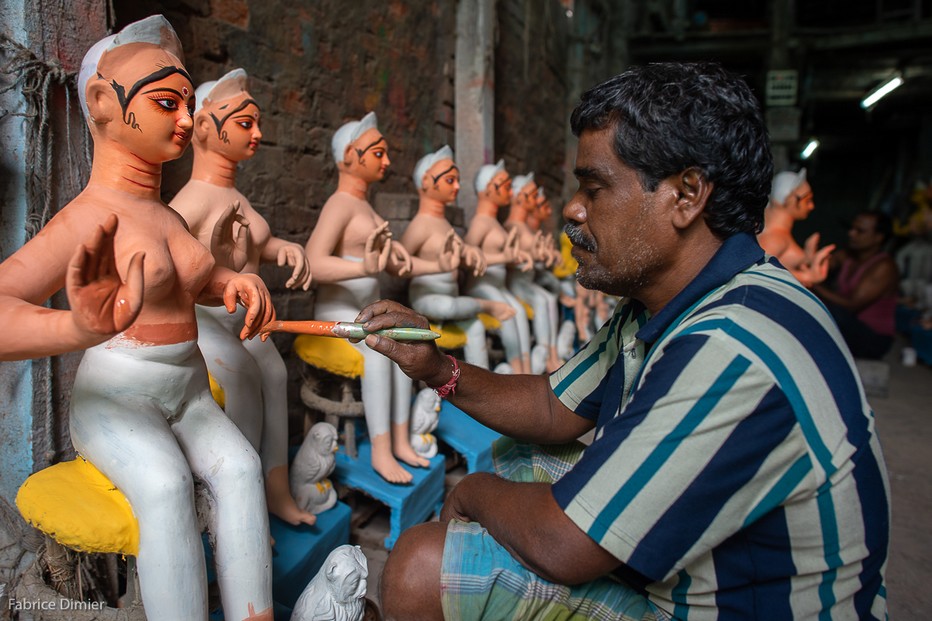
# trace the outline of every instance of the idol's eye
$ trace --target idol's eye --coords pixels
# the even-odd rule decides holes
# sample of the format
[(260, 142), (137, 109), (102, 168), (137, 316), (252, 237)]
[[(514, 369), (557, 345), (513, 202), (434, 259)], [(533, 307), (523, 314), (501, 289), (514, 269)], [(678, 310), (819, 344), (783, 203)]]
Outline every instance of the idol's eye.
[(156, 95), (150, 98), (162, 109), (169, 112), (173, 112), (179, 109), (179, 104), (176, 98), (172, 97), (166, 97)]
[(373, 155), (378, 158), (382, 158), (384, 156), (385, 152), (382, 150), (373, 150)]
[(243, 128), (247, 130), (251, 129), (253, 126), (253, 122), (248, 120), (244, 120), (246, 121), (238, 121), (237, 124), (241, 126)]

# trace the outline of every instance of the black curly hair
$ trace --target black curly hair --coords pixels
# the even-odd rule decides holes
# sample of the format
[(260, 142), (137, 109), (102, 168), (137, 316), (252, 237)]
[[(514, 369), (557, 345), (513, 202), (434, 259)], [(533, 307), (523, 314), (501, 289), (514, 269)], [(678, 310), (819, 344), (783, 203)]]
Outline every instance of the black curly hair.
[(615, 125), (614, 149), (621, 161), (636, 170), (644, 190), (654, 191), (662, 179), (692, 167), (698, 169), (713, 185), (704, 213), (707, 225), (721, 240), (739, 232), (755, 234), (761, 230), (773, 176), (773, 165), (768, 135), (758, 103), (746, 83), (714, 63), (684, 63), (666, 62), (634, 67), (592, 88), (583, 94), (571, 117), (572, 132), (578, 137), (585, 130), (603, 129)]

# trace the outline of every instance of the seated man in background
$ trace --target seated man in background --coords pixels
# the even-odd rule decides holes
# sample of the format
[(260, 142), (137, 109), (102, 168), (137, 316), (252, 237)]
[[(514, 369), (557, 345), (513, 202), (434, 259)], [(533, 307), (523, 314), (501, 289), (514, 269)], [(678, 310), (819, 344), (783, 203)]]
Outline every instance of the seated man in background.
[(880, 359), (887, 353), (892, 345), (895, 332), (895, 313), (899, 284), (899, 273), (895, 260), (883, 250), (892, 233), (892, 225), (889, 217), (880, 212), (861, 212), (855, 218), (848, 232), (848, 241), (833, 288), (819, 284), (814, 287), (814, 292), (823, 300), (835, 319), (848, 346), (855, 358)]
[[(572, 116), (572, 130), (580, 138), (574, 172), (581, 186), (563, 210), (581, 285), (623, 297), (609, 321), (572, 359), (550, 376), (497, 375), (442, 355), (432, 343), (404, 343), (369, 334), (365, 344), (395, 360), (406, 374), (433, 387), (474, 418), (507, 436), (495, 446), (496, 472), (468, 474), (448, 495), (439, 520), (405, 530), (389, 556), (381, 581), (381, 600), (388, 619), (765, 619), (885, 619), (886, 611), (884, 577), (889, 541), (889, 500), (887, 476), (870, 409), (849, 351), (825, 307), (756, 244), (773, 170), (767, 136), (757, 101), (745, 83), (716, 65), (664, 63), (633, 68), (585, 93)], [(357, 319), (370, 331), (397, 325), (427, 326), (426, 319), (391, 301), (379, 301), (363, 309)], [(594, 439), (587, 448), (575, 439), (594, 428)]]

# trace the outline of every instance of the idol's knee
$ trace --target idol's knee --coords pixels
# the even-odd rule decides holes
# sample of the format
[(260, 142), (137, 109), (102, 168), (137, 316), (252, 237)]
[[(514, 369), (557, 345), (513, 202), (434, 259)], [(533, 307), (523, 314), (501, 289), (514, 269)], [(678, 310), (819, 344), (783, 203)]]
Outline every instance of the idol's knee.
[(262, 486), (263, 474), (261, 462), (258, 454), (251, 446), (244, 442), (233, 455), (228, 454), (220, 457), (211, 469), (207, 477), (214, 488), (220, 490), (234, 490), (257, 485)]
[[(175, 464), (164, 464), (154, 464), (145, 470), (145, 473), (135, 479), (131, 489), (124, 490), (134, 510), (141, 523), (153, 523), (167, 526), (173, 522), (164, 522), (164, 517), (169, 516), (171, 521), (193, 509), (193, 475), (189, 469)], [(152, 522), (146, 519), (152, 517)]]
[(440, 597), (440, 580), (444, 543), (447, 525), (439, 522), (427, 522), (408, 529), (400, 536), (388, 557), (381, 577), (380, 596), (384, 615), (387, 620), (435, 619), (442, 620), (443, 616)]

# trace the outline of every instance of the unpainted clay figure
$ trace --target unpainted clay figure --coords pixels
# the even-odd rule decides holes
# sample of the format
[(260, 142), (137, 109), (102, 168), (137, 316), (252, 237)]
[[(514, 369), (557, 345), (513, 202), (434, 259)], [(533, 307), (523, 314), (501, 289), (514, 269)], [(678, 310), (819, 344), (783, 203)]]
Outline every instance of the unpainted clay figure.
[[(230, 262), (216, 238), (217, 223), (232, 204), (236, 209), (237, 238), (244, 240), (243, 265), (227, 265), (243, 273), (258, 274), (260, 262), (274, 262), (291, 270), (286, 287), (307, 289), (312, 279), (303, 246), (274, 237), (267, 222), (235, 186), (238, 163), (254, 157), (261, 139), (259, 105), (247, 91), (247, 75), (243, 69), (235, 69), (218, 80), (203, 84), (196, 89), (197, 105), (194, 117), (194, 161), (191, 178), (170, 203), (186, 221), (193, 235), (209, 248), (219, 264)], [(218, 308), (198, 305), (196, 309), (199, 344), (211, 373), (224, 390), (226, 412), (258, 451), (263, 462), (267, 503), (270, 511), (288, 523), (314, 523), (316, 517), (298, 507), (288, 488), (288, 452), (287, 369), (272, 340), (242, 340), (236, 337), (243, 325), (244, 312), (229, 314)]]
[(367, 559), (358, 545), (340, 545), (330, 553), (319, 571), (302, 593), (296, 603), (289, 621), (362, 621), (365, 614), (368, 570)]
[[(42, 357), (86, 349), (75, 378), (71, 402), (70, 431), (75, 450), (102, 471), (128, 498), (139, 525), (138, 569), (145, 612), (149, 621), (203, 621), (208, 615), (206, 568), (200, 530), (196, 521), (192, 474), (205, 482), (212, 509), (209, 516), (225, 618), (272, 620), (270, 540), (260, 461), (254, 449), (212, 399), (205, 365), (198, 348), (194, 303), (222, 304), (232, 313), (238, 302), (247, 308), (241, 338), (252, 337), (274, 314), (269, 293), (257, 275), (237, 273), (215, 263), (208, 250), (189, 233), (182, 218), (160, 200), (162, 163), (180, 157), (191, 139), (195, 90), (183, 64), (182, 45), (164, 17), (154, 15), (96, 43), (84, 57), (77, 86), (95, 148), (89, 184), (32, 239), (0, 266), (0, 314), (6, 326), (16, 326), (0, 335), (0, 357), (5, 360)], [(72, 310), (51, 310), (40, 305), (64, 286)]]
[[(467, 339), (464, 350), (466, 362), (489, 369), (485, 327), (477, 315), (482, 311), (503, 322), (514, 318), (515, 312), (507, 303), (486, 299), (460, 295), (457, 268), (460, 262), (472, 267), (470, 274), (478, 277), (486, 272), (486, 260), (478, 247), (465, 245), (445, 216), (445, 206), (455, 202), (460, 187), (458, 170), (449, 145), (444, 147), (421, 158), (415, 167), (413, 176), (419, 195), (418, 212), (408, 225), (400, 241), (412, 256), (438, 264), (438, 273), (418, 275), (412, 278), (409, 287), (409, 295), (412, 308), (435, 322), (454, 322), (465, 332)], [(449, 265), (440, 264), (450, 243), (461, 256)]]
[(537, 195), (536, 208), (528, 214), (526, 222), (529, 228), (535, 233), (540, 232), (539, 243), (539, 255), (543, 259), (535, 265), (535, 282), (546, 290), (557, 307), (557, 316), (558, 329), (556, 339), (556, 350), (558, 358), (562, 361), (571, 358), (577, 328), (572, 320), (560, 320), (559, 305), (574, 307), (575, 277), (563, 283), (553, 271), (563, 265), (563, 259), (553, 233), (554, 223), (552, 206), (542, 186), (539, 186)]
[[(558, 313), (556, 296), (534, 282), (535, 275), (534, 270), (526, 272), (512, 267), (508, 272), (508, 288), (518, 297), (530, 305), (534, 311), (532, 322), (537, 349), (544, 368), (539, 368), (539, 364), (532, 364), (532, 372), (555, 371), (561, 364), (556, 347), (558, 324)], [(519, 175), (513, 180), (511, 206), (505, 225), (506, 229), (518, 231), (519, 248), (530, 254), (534, 261), (542, 263), (552, 258), (542, 248), (543, 234), (539, 231), (533, 232), (527, 223), (527, 216), (537, 208), (538, 187), (532, 172), (527, 175)]]
[[(260, 262), (274, 262), (292, 270), (286, 286), (307, 289), (311, 282), (311, 272), (302, 246), (274, 236), (268, 224), (236, 187), (237, 164), (256, 155), (261, 138), (259, 106), (246, 89), (246, 71), (235, 69), (216, 81), (204, 83), (196, 89), (197, 108), (194, 114), (194, 164), (190, 180), (172, 200), (171, 207), (185, 219), (192, 234), (210, 249), (218, 263), (230, 263), (213, 235), (217, 222), (231, 205), (236, 206), (237, 238), (242, 238), (243, 260), (242, 265), (227, 265), (241, 273), (258, 274)], [(266, 501), (271, 512), (291, 524), (314, 524), (314, 516), (298, 508), (288, 489), (288, 433), (287, 372), (284, 361), (272, 341), (257, 339), (245, 341), (235, 338), (243, 324), (243, 312), (228, 314), (216, 308), (199, 305), (195, 308), (198, 325), (198, 342), (210, 372), (224, 390), (226, 413), (259, 452), (265, 474)]]
[(518, 230), (507, 231), (496, 218), (499, 210), (510, 205), (512, 180), (504, 165), (504, 161), (500, 159), (496, 165), (488, 164), (480, 167), (475, 180), (475, 188), (478, 198), (476, 212), (469, 226), (465, 241), (480, 248), (487, 260), (487, 268), (484, 275), (467, 277), (467, 292), (474, 297), (506, 303), (515, 310), (515, 318), (502, 323), (500, 334), (507, 361), (515, 373), (530, 373), (531, 336), (527, 315), (521, 302), (506, 288), (507, 266), (514, 265), (517, 270), (530, 271), (534, 265), (529, 254), (518, 249)]
[[(376, 213), (367, 200), (369, 185), (383, 178), (390, 163), (387, 141), (378, 129), (376, 115), (371, 111), (360, 120), (346, 123), (335, 132), (331, 145), (339, 176), (337, 190), (326, 202), (306, 246), (306, 254), (314, 266), (318, 285), (314, 318), (329, 321), (352, 321), (361, 309), (381, 296), (377, 276), (382, 271), (401, 277), (437, 271), (436, 264), (412, 258), (401, 244), (393, 239), (387, 222)], [(360, 342), (354, 345), (364, 358), (364, 373), (361, 379), (362, 398), (372, 450), (372, 466), (379, 475), (393, 483), (409, 483), (413, 477), (395, 458), (416, 467), (425, 467), (430, 463), (416, 454), (410, 445), (409, 420), (412, 383), (395, 364)], [(453, 248), (448, 244), (447, 258), (453, 260)]]
[(331, 482), (328, 478), (335, 468), (335, 454), (338, 447), (337, 440), (338, 436), (336, 428), (332, 424), (325, 422), (318, 422), (309, 429), (292, 463), (289, 477), (291, 490), (299, 506), (302, 510), (317, 514), (332, 508), (337, 503), (337, 494)]
[(787, 170), (774, 176), (769, 205), (765, 211), (765, 222), (763, 231), (758, 235), (758, 242), (767, 253), (772, 255), (806, 287), (810, 287), (825, 280), (829, 269), (829, 256), (834, 249), (834, 244), (818, 249), (819, 233), (814, 233), (804, 242), (804, 247), (800, 247), (792, 235), (792, 227), (795, 222), (807, 218), (814, 208), (813, 192), (806, 178), (806, 168), (796, 173)]
[(442, 400), (435, 390), (430, 388), (424, 388), (416, 396), (411, 415), (411, 443), (417, 453), (426, 458), (431, 458), (438, 454), (438, 447), (437, 440), (433, 433), (438, 426)]

